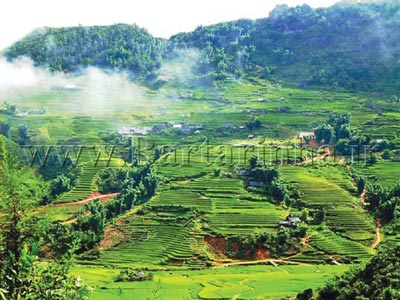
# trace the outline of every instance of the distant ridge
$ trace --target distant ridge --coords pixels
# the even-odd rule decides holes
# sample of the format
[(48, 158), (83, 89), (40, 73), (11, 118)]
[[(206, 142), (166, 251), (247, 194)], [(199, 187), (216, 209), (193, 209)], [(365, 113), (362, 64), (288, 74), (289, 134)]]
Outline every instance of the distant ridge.
[(195, 50), (199, 52), (198, 58), (193, 66), (193, 72), (199, 78), (214, 81), (253, 76), (307, 88), (311, 86), (324, 86), (354, 90), (396, 93), (400, 85), (400, 1), (349, 1), (345, 0), (328, 8), (313, 9), (306, 5), (290, 8), (285, 5), (279, 5), (270, 14), (268, 18), (253, 20), (240, 20), (208, 26), (200, 26), (192, 32), (176, 34), (168, 40), (155, 38), (144, 29), (134, 25), (118, 24), (110, 26), (103, 26), (60, 28), (43, 28), (32, 33), (5, 50), (4, 55), (10, 60), (23, 56), (30, 56), (36, 65), (48, 67), (52, 71), (74, 72), (89, 65), (114, 70), (126, 70), (133, 74), (134, 78), (150, 82), (156, 81), (162, 64), (178, 57), (183, 50)]

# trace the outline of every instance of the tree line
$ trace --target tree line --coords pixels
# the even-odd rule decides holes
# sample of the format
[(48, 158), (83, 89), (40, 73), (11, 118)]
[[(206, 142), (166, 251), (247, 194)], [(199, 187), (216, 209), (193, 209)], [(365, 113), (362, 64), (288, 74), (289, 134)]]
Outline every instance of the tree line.
[(147, 83), (157, 81), (157, 73), (162, 63), (178, 57), (186, 49), (193, 49), (199, 52), (199, 59), (193, 70), (199, 80), (210, 82), (245, 76), (255, 76), (266, 79), (288, 81), (304, 88), (311, 86), (326, 86), (357, 90), (379, 91), (386, 90), (392, 92), (397, 91), (400, 74), (400, 67), (398, 63), (400, 56), (400, 23), (397, 16), (400, 10), (400, 4), (394, 1), (380, 3), (339, 4), (328, 8), (313, 9), (306, 5), (291, 8), (285, 5), (278, 6), (270, 13), (269, 17), (256, 20), (245, 19), (208, 26), (200, 26), (192, 32), (177, 34), (166, 40), (153, 37), (146, 30), (135, 25), (117, 24), (110, 26), (103, 26), (60, 28), (45, 28), (39, 29), (6, 49), (4, 55), (9, 59), (14, 59), (20, 56), (29, 56), (38, 66), (45, 66), (54, 71), (75, 71), (87, 66), (95, 66), (108, 69), (129, 71), (137, 78), (145, 79)]

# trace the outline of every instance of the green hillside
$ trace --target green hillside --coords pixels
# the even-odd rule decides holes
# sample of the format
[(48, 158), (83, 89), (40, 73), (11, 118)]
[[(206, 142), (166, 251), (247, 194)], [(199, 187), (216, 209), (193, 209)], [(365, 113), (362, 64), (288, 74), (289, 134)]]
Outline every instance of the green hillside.
[(114, 70), (128, 70), (138, 76), (145, 78), (149, 76), (159, 67), (161, 58), (161, 52), (163, 41), (153, 37), (145, 30), (135, 25), (118, 24), (110, 26), (100, 26), (86, 27), (82, 26), (67, 28), (51, 28), (47, 27), (38, 29), (32, 33), (16, 43), (6, 50), (5, 54), (8, 59), (12, 59), (22, 56), (29, 56), (37, 65), (46, 67), (53, 71), (79, 71), (82, 67), (93, 66)]
[(154, 83), (156, 74), (162, 64), (178, 58), (184, 49), (200, 51), (193, 69), (197, 79), (223, 80), (230, 77), (255, 76), (281, 81), (305, 88), (312, 86), (328, 86), (348, 89), (395, 93), (400, 75), (399, 70), (400, 22), (398, 16), (400, 9), (400, 3), (392, 2), (341, 3), (328, 8), (313, 9), (306, 5), (290, 8), (284, 5), (278, 6), (270, 13), (269, 17), (256, 20), (240, 20), (208, 26), (200, 26), (194, 32), (176, 34), (167, 41), (152, 37), (146, 30), (133, 25), (120, 24), (109, 26), (58, 28), (47, 28), (39, 29), (5, 50), (5, 56), (10, 60), (22, 55), (31, 57), (37, 65), (45, 66), (55, 71), (75, 71), (86, 66), (96, 66), (110, 69), (127, 70)]

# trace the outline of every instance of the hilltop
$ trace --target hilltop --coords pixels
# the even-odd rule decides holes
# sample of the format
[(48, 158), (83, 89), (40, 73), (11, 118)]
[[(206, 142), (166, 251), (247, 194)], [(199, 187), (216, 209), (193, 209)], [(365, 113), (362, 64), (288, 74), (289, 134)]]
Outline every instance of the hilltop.
[(269, 17), (256, 20), (240, 20), (208, 26), (200, 26), (192, 32), (178, 34), (166, 40), (153, 37), (146, 30), (135, 25), (118, 24), (110, 26), (104, 26), (60, 28), (44, 28), (36, 31), (6, 49), (5, 56), (11, 60), (21, 56), (30, 56), (37, 66), (45, 66), (54, 71), (75, 71), (87, 66), (95, 66), (108, 69), (129, 71), (138, 78), (153, 82), (159, 72), (162, 64), (175, 58), (185, 49), (194, 49), (200, 51), (197, 63), (193, 68), (194, 73), (200, 78), (216, 80), (254, 76), (306, 88), (313, 86), (326, 86), (357, 90), (381, 91), (393, 92), (398, 86), (399, 77), (400, 21), (400, 4), (394, 1), (380, 2), (363, 1), (355, 3), (346, 1), (328, 8), (313, 9), (306, 5), (290, 8), (285, 5), (278, 6), (270, 13)]

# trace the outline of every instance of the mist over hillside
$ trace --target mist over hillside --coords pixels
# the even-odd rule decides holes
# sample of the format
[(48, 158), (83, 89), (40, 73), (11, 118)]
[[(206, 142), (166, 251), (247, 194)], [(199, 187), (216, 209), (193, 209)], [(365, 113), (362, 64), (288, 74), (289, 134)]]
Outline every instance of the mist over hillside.
[[(104, 26), (60, 28), (41, 28), (3, 51), (8, 60), (14, 60), (21, 56), (30, 57), (36, 65), (45, 67), (52, 71), (63, 72), (77, 72), (89, 66), (118, 71), (127, 71), (132, 79), (156, 88), (170, 80), (187, 81), (188, 77), (182, 78), (185, 73), (196, 76), (189, 79), (208, 83), (215, 81), (253, 76), (273, 80), (304, 88), (322, 86), (338, 87), (346, 89), (394, 93), (399, 84), (400, 72), (400, 4), (396, 1), (379, 2), (375, 1), (345, 1), (331, 7), (314, 9), (306, 5), (290, 8), (285, 5), (277, 6), (267, 18), (255, 20), (240, 20), (208, 26), (199, 26), (194, 32), (180, 33), (166, 40), (153, 37), (146, 30), (135, 25), (118, 24), (110, 26)], [(187, 61), (188, 56), (190, 63), (185, 63), (186, 71), (174, 69), (182, 75), (178, 78), (169, 76), (166, 65), (172, 67), (178, 61)]]
[[(150, 106), (149, 102), (149, 98), (146, 94), (145, 88), (135, 83), (130, 79), (131, 75), (126, 71), (114, 72), (91, 66), (83, 69), (76, 73), (52, 72), (45, 68), (36, 66), (30, 58), (26, 57), (21, 57), (11, 62), (0, 57), (0, 100), (7, 101), (10, 99), (18, 105), (22, 105), (21, 110), (44, 110), (48, 112), (62, 111), (72, 113), (86, 114), (95, 115), (114, 112), (124, 109), (133, 109), (143, 106)], [(42, 107), (34, 106), (36, 97), (41, 98)]]

